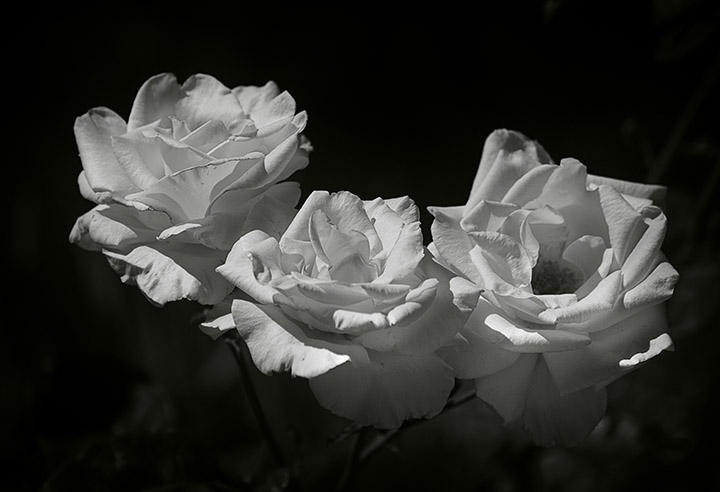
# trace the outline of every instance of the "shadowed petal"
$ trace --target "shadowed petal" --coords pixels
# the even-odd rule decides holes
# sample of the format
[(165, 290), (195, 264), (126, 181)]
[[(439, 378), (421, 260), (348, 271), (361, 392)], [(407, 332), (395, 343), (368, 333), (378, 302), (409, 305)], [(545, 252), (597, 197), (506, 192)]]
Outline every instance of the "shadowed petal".
[(153, 302), (160, 305), (173, 301), (183, 299), (195, 300), (202, 304), (216, 304), (229, 294), (233, 286), (214, 271), (223, 262), (224, 254), (200, 245), (184, 245), (177, 247), (172, 244), (154, 243), (155, 244), (138, 246), (126, 254), (104, 250), (103, 252), (124, 283), (135, 285)]
[[(592, 343), (585, 347), (569, 352), (546, 354), (547, 364), (562, 393), (567, 393), (595, 385), (628, 372), (632, 367), (627, 364), (620, 364), (624, 360), (632, 360), (638, 354), (643, 354), (649, 351), (651, 341), (666, 334), (667, 328), (664, 304), (659, 304), (640, 311), (610, 327), (590, 334)], [(658, 352), (651, 351), (654, 356)]]
[(406, 420), (421, 418), (432, 418), (441, 411), (454, 384), (453, 370), (436, 355), (416, 356), (407, 356), (369, 351), (370, 358), (366, 361), (354, 361), (339, 366), (320, 376), (310, 380), (310, 386), (320, 404), (334, 413), (364, 425), (370, 425), (380, 428), (397, 428)]

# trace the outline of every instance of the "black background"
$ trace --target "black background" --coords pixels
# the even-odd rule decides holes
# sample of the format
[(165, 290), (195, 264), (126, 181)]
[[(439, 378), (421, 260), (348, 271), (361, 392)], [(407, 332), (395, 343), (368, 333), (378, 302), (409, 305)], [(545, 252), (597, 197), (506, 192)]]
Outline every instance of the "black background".
[[(576, 449), (536, 449), (523, 436), (502, 429), (478, 401), (405, 432), (390, 449), (381, 450), (351, 482), (355, 490), (667, 490), (705, 489), (719, 480), (710, 453), (717, 439), (718, 309), (720, 269), (717, 207), (720, 151), (718, 135), (718, 8), (713, 1), (503, 2), (464, 10), (446, 6), (322, 8), (207, 3), (56, 11), (24, 6), (4, 20), (4, 119), (5, 281), (0, 410), (0, 488), (12, 490), (152, 490), (251, 490), (272, 485), (265, 455), (228, 349), (197, 332), (198, 306), (181, 302), (157, 309), (134, 288), (122, 285), (103, 258), (66, 242), (75, 218), (92, 206), (78, 195), (76, 179), (81, 168), (72, 130), (74, 119), (94, 106), (107, 106), (126, 118), (137, 90), (149, 76), (169, 70), (182, 80), (194, 73), (211, 74), (230, 87), (274, 81), (309, 112), (307, 134), (314, 146), (309, 167), (296, 175), (305, 196), (314, 189), (349, 190), (365, 199), (410, 195), (421, 209), (427, 243), (431, 219), (424, 207), (465, 203), (486, 136), (495, 128), (513, 128), (541, 142), (553, 158), (578, 157), (593, 174), (668, 185), (669, 232), (663, 249), (682, 277), (668, 311), (676, 349), (611, 385), (608, 415), (596, 432)], [(325, 444), (325, 435), (345, 425), (316, 406), (302, 380), (254, 375), (288, 455), (298, 457), (298, 470), (306, 490), (320, 490), (337, 482), (348, 443)]]

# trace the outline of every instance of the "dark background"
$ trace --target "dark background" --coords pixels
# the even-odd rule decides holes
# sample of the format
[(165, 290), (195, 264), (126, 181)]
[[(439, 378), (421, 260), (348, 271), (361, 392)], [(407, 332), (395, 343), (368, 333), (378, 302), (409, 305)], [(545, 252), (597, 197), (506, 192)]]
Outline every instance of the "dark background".
[[(718, 325), (720, 140), (718, 136), (718, 6), (714, 1), (559, 1), (497, 2), (462, 11), (449, 6), (394, 8), (389, 4), (351, 9), (205, 3), (135, 8), (118, 4), (101, 10), (48, 10), (26, 5), (4, 18), (4, 198), (7, 202), (3, 339), (0, 345), (0, 490), (132, 490), (175, 491), (271, 490), (276, 478), (243, 395), (237, 368), (226, 346), (198, 332), (199, 307), (181, 302), (155, 309), (135, 288), (122, 285), (103, 258), (66, 242), (75, 219), (93, 205), (79, 197), (76, 180), (81, 167), (72, 130), (74, 119), (94, 106), (107, 106), (127, 118), (136, 91), (149, 76), (168, 70), (182, 79), (199, 72), (211, 74), (230, 87), (276, 81), (310, 114), (306, 134), (314, 145), (310, 166), (296, 175), (305, 195), (314, 189), (349, 190), (364, 198), (410, 195), (421, 208), (427, 243), (431, 220), (424, 207), (465, 203), (486, 136), (495, 128), (514, 128), (541, 142), (555, 160), (576, 156), (595, 174), (667, 185), (669, 230), (663, 250), (682, 275), (668, 311), (676, 349), (611, 385), (608, 415), (591, 437), (575, 449), (533, 447), (524, 436), (505, 430), (478, 401), (408, 430), (372, 458), (350, 481), (355, 490), (470, 490), (504, 491), (707, 490), (719, 484), (713, 452), (718, 436)], [(253, 373), (273, 425), (306, 490), (324, 490), (338, 481), (349, 442), (326, 444), (326, 437), (346, 424), (316, 406), (304, 382), (281, 375), (266, 377)]]

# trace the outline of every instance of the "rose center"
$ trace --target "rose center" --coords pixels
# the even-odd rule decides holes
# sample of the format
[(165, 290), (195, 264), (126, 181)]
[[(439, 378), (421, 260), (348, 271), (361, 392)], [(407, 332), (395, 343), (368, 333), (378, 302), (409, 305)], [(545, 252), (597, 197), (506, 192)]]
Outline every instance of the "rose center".
[(532, 279), (531, 284), (533, 292), (537, 295), (573, 293), (582, 283), (583, 279), (581, 274), (577, 270), (567, 263), (556, 260), (548, 260), (541, 257), (532, 271)]

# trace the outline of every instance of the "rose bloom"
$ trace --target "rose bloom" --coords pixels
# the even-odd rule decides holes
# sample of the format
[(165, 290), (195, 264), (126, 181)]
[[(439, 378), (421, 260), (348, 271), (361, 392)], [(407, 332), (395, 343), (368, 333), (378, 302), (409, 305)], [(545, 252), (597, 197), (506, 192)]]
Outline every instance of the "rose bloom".
[[(408, 197), (364, 201), (349, 192), (330, 193), (316, 190), (309, 197), (282, 235), (258, 229), (240, 238), (218, 271), (252, 299), (232, 301), (232, 314), (210, 320), (204, 327), (218, 335), (224, 329), (236, 327), (248, 347), (255, 365), (264, 373), (288, 371), (293, 375), (309, 379), (311, 388), (320, 404), (335, 413), (363, 424), (384, 428), (398, 427), (405, 419), (431, 417), (441, 411), (454, 384), (454, 371), (434, 352), (452, 342), (467, 317), (454, 304), (449, 285), (451, 273), (432, 260), (424, 246), (417, 207)], [(275, 209), (271, 223), (290, 222), (286, 214), (293, 211)]]
[(306, 124), (306, 112), (297, 113), (294, 99), (271, 82), (261, 87), (240, 86), (230, 90), (211, 76), (196, 74), (179, 86), (174, 75), (160, 74), (149, 79), (140, 89), (135, 99), (127, 122), (108, 108), (95, 108), (77, 119), (74, 128), (83, 168), (78, 180), (81, 194), (98, 205), (78, 219), (69, 239), (87, 250), (101, 251), (124, 282), (137, 285), (152, 302), (159, 304), (185, 298), (208, 304), (218, 303), (234, 288), (215, 272), (236, 240), (247, 228), (248, 214), (263, 196), (291, 206), (298, 203), (300, 192), (297, 183), (278, 183), (308, 164), (309, 143), (300, 134)]
[(606, 410), (606, 385), (673, 345), (667, 331), (664, 302), (671, 297), (678, 275), (659, 249), (666, 231), (666, 216), (654, 203), (666, 193), (663, 187), (639, 184), (587, 175), (585, 166), (573, 159), (564, 159), (556, 166), (541, 146), (517, 132), (497, 130), (488, 137), (468, 201), (464, 206), (433, 208), (432, 249), (458, 276), (451, 283), (457, 305), (471, 314), (461, 333), (467, 342), (440, 350), (441, 356), (456, 369), (459, 378), (474, 379), (477, 396), (491, 406), (509, 426), (528, 431), (539, 444), (575, 444), (591, 432)]

